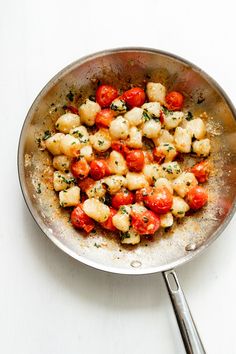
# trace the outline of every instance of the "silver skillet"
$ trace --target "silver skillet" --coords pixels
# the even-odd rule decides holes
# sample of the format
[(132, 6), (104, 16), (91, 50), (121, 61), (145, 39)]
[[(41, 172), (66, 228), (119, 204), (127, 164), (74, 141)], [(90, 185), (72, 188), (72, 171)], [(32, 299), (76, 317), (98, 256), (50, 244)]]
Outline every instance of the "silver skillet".
[[(162, 272), (177, 319), (184, 344), (187, 353), (205, 353), (204, 349), (176, 274), (174, 268), (184, 264), (203, 252), (223, 231), (235, 212), (236, 180), (236, 114), (233, 106), (226, 94), (213, 79), (197, 67), (184, 59), (163, 51), (145, 48), (121, 48), (96, 53), (78, 60), (59, 72), (43, 89), (33, 103), (26, 117), (21, 133), (18, 152), (18, 168), (21, 187), (27, 205), (33, 217), (42, 230), (60, 249), (81, 262), (97, 269), (118, 274), (140, 275)], [(185, 108), (197, 115), (202, 114), (205, 110), (208, 114), (207, 125), (212, 144), (211, 160), (214, 167), (209, 182), (209, 203), (202, 211), (185, 218), (167, 232), (158, 235), (154, 242), (143, 241), (141, 245), (134, 247), (123, 247), (111, 236), (98, 229), (91, 237), (86, 237), (73, 229), (69, 221), (69, 214), (58, 206), (57, 198), (52, 189), (52, 175), (51, 158), (47, 152), (43, 150), (40, 141), (45, 131), (53, 129), (54, 123), (58, 116), (64, 112), (62, 108), (68, 101), (67, 95), (70, 91), (79, 93), (76, 104), (80, 104), (87, 97), (94, 94), (99, 80), (104, 83), (112, 84), (124, 90), (131, 84), (144, 85), (146, 81), (162, 82), (170, 90), (174, 89), (183, 92), (185, 96)]]

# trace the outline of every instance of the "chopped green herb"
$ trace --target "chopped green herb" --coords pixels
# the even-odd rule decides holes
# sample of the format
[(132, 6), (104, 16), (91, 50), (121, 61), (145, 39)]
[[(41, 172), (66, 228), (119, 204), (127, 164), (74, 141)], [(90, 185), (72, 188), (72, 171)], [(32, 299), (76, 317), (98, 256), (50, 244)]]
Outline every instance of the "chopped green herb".
[(187, 121), (191, 121), (193, 119), (193, 115), (189, 110), (187, 113), (186, 119)]
[(45, 141), (46, 140), (51, 137), (51, 132), (48, 130), (44, 132), (44, 135), (42, 139)]
[(128, 213), (125, 207), (123, 206), (122, 205), (119, 209), (122, 214), (128, 214)]
[(37, 194), (41, 194), (42, 190), (41, 192), (41, 185), (42, 184), (38, 183), (36, 192)]
[(71, 143), (71, 145), (75, 145), (77, 143), (75, 141)]
[(68, 91), (70, 92), (65, 96), (72, 102), (74, 98), (74, 93), (73, 95), (72, 91)]
[(98, 145), (100, 146), (104, 144), (104, 141), (102, 140), (98, 140)]
[(184, 214), (184, 211), (178, 211), (177, 214), (182, 215), (180, 214)]
[(151, 119), (151, 118), (146, 110), (144, 109), (142, 117), (144, 118), (144, 121), (147, 121)]
[(99, 248), (102, 246), (100, 245), (95, 242), (94, 245), (94, 247)]
[(121, 240), (123, 240), (127, 238), (130, 238), (130, 236), (129, 232), (120, 232), (120, 236)]
[(90, 101), (96, 102), (96, 99), (94, 95), (90, 95), (89, 98)]

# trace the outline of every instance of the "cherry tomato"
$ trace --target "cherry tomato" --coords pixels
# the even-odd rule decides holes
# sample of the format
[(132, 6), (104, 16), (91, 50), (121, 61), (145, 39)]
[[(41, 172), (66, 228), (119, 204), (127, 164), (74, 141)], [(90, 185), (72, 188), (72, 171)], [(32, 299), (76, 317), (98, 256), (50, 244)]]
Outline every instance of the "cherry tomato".
[(76, 178), (83, 179), (87, 177), (89, 173), (90, 169), (90, 168), (85, 158), (84, 159), (83, 157), (78, 160), (73, 161), (71, 165), (71, 169), (72, 173)]
[(110, 124), (114, 117), (114, 111), (108, 108), (104, 109), (101, 110), (101, 111), (97, 113), (96, 118), (96, 124), (100, 127), (106, 127), (106, 128), (110, 126)]
[(142, 213), (133, 212), (131, 213), (132, 221), (132, 227), (141, 235), (153, 234), (157, 231), (160, 226), (160, 219), (158, 215), (156, 215), (151, 211), (148, 210)]
[(130, 171), (138, 172), (142, 170), (144, 166), (144, 155), (143, 151), (139, 150), (134, 150), (127, 153), (126, 158), (127, 165)]
[(136, 203), (139, 203), (144, 201), (145, 197), (153, 192), (153, 188), (149, 187), (147, 187), (136, 191), (135, 195), (135, 199)]
[(69, 105), (64, 108), (74, 114), (77, 114), (78, 116), (79, 113), (77, 108), (71, 105)]
[(107, 175), (111, 174), (110, 173), (109, 168), (105, 160), (93, 160), (90, 165), (90, 173), (91, 177), (95, 180), (99, 180)]
[(138, 87), (135, 87), (123, 93), (122, 97), (129, 107), (129, 108), (138, 107), (142, 106), (144, 104), (146, 97), (144, 90)]
[(142, 153), (144, 153), (145, 163), (153, 163), (154, 159), (154, 158), (153, 154), (151, 150), (147, 150)]
[(164, 153), (160, 151), (159, 152), (157, 147), (156, 146), (153, 150), (153, 153), (154, 159), (158, 164), (162, 164), (164, 162), (165, 158), (166, 157)]
[(203, 187), (199, 186), (193, 186), (188, 192), (186, 196), (186, 201), (190, 207), (191, 209), (196, 210), (201, 208), (206, 204), (208, 200), (208, 196), (207, 192)]
[(171, 91), (173, 92), (168, 93), (165, 99), (166, 103), (166, 108), (167, 106), (168, 110), (181, 110), (183, 106), (184, 100), (184, 98), (182, 94), (176, 91)]
[(82, 208), (82, 205), (80, 204), (76, 207), (75, 207), (71, 214), (71, 219), (72, 225), (76, 228), (83, 229), (88, 233), (94, 229), (95, 225), (94, 221), (88, 216), (85, 213)]
[(115, 194), (112, 198), (112, 206), (117, 209), (119, 209), (120, 206), (124, 205), (133, 204), (134, 200), (134, 196), (132, 192), (128, 191), (122, 191), (124, 192), (119, 192)]
[(126, 154), (130, 152), (130, 150), (126, 145), (124, 141), (113, 141), (111, 146), (112, 150), (114, 150), (120, 153), (124, 156), (126, 156)]
[(195, 176), (199, 183), (203, 183), (207, 181), (209, 176), (209, 165), (208, 161), (201, 161), (201, 162), (192, 167), (191, 171)]
[(153, 192), (144, 197), (144, 204), (153, 211), (157, 213), (158, 214), (164, 214), (170, 211), (173, 201), (173, 197), (169, 190), (165, 187), (159, 187), (161, 188), (156, 188)]
[(78, 183), (79, 186), (82, 191), (85, 192), (92, 187), (95, 182), (95, 180), (91, 178), (88, 177)]
[(110, 207), (110, 213), (109, 218), (104, 222), (99, 224), (103, 227), (108, 230), (112, 231), (116, 231), (117, 229), (113, 224), (112, 219), (113, 217), (117, 212), (118, 211)]
[(103, 85), (99, 86), (96, 92), (96, 100), (98, 103), (102, 108), (107, 107), (109, 107), (113, 100), (118, 97), (118, 93), (117, 89), (112, 86), (108, 85)]
[(161, 124), (165, 123), (164, 122), (164, 113), (161, 109), (160, 114), (160, 118), (159, 116)]

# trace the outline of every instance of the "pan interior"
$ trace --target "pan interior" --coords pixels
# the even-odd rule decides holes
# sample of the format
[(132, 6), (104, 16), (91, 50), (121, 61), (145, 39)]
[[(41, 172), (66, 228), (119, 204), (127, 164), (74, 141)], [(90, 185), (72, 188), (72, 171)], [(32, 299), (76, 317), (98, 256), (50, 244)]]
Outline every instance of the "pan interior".
[[(218, 236), (233, 213), (236, 188), (236, 125), (233, 109), (221, 89), (204, 73), (190, 64), (166, 53), (144, 49), (122, 49), (100, 53), (78, 61), (66, 68), (50, 81), (36, 99), (28, 114), (21, 134), (19, 150), (19, 173), (22, 189), (28, 206), (36, 221), (48, 237), (67, 253), (85, 263), (103, 270), (128, 274), (142, 274), (169, 269), (187, 261), (200, 252)], [(114, 238), (112, 234), (106, 234), (100, 229), (90, 237), (86, 237), (73, 229), (69, 221), (69, 213), (59, 207), (58, 198), (52, 187), (52, 177), (51, 156), (45, 151), (39, 150), (39, 140), (47, 130), (52, 130), (54, 123), (60, 114), (64, 113), (63, 107), (68, 100), (67, 96), (70, 91), (77, 94), (77, 104), (82, 103), (87, 96), (94, 95), (98, 82), (114, 85), (124, 90), (130, 88), (130, 84), (143, 85), (148, 81), (160, 82), (167, 86), (168, 90), (175, 90), (183, 92), (185, 96), (185, 107), (196, 115), (202, 114), (206, 111), (208, 115), (207, 124), (212, 146), (211, 161), (214, 167), (208, 184), (209, 192), (209, 203), (203, 210), (183, 219), (167, 232), (162, 231), (157, 234), (154, 242), (143, 241), (141, 245), (134, 247), (123, 247)]]

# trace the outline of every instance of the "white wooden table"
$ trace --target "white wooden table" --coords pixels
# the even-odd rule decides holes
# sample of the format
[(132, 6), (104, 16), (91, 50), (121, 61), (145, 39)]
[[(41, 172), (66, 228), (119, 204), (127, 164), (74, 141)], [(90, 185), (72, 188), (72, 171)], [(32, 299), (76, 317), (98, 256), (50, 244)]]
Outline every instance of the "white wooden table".
[[(9, 0), (1, 3), (0, 16), (1, 69), (0, 84), (1, 108), (0, 153), (1, 179), (0, 206), (1, 210), (0, 237), (0, 353), (5, 354), (134, 354), (178, 354), (184, 351), (176, 323), (161, 275), (134, 277), (110, 275), (85, 267), (61, 252), (45, 237), (35, 224), (26, 208), (19, 188), (16, 163), (16, 151), (21, 127), (30, 104), (41, 89), (54, 74), (72, 61), (86, 54), (103, 49), (122, 46), (146, 46), (166, 50), (185, 57), (205, 70), (219, 82), (235, 103), (236, 99), (235, 82), (235, 20), (234, 1), (226, 1), (220, 6), (212, 1), (199, 1), (195, 3), (190, 1), (168, 2), (147, 0), (143, 2), (125, 1), (114, 2), (102, 0), (98, 1), (49, 1)], [(177, 270), (207, 352), (211, 354), (236, 354), (235, 333), (236, 307), (235, 303), (236, 239), (236, 218), (234, 218), (223, 234), (204, 255)]]

